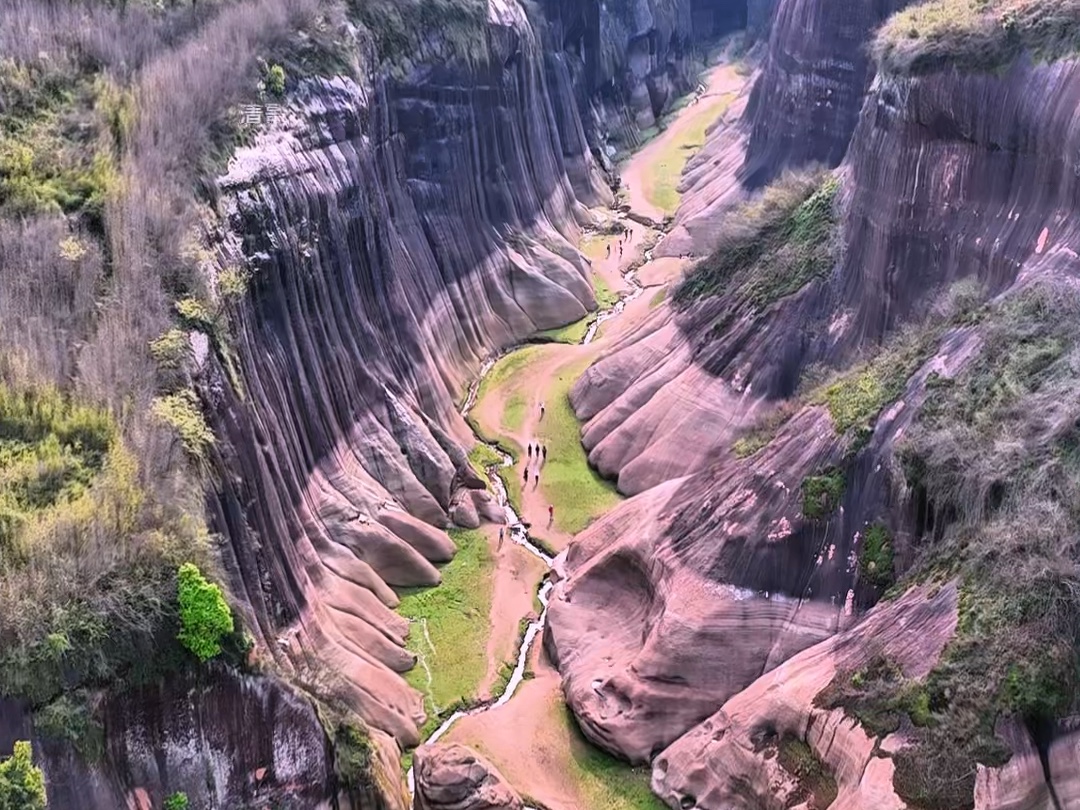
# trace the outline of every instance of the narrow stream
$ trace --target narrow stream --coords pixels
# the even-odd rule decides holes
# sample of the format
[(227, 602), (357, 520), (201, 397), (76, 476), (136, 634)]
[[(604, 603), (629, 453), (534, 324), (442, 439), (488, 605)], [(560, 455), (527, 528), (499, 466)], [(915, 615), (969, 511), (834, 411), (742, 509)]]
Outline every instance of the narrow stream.
[[(465, 710), (456, 711), (440, 724), (424, 744), (437, 742), (459, 719), (505, 705), (513, 696), (523, 680), (530, 652), (546, 621), (549, 597), (554, 583), (546, 574), (537, 596), (542, 608), (540, 615), (529, 624), (522, 638), (515, 667), (502, 694), (495, 699)], [(514, 459), (496, 444), (491, 444), (476, 436), (478, 442), (485, 443), (500, 455), (502, 464), (489, 466), (485, 471), (497, 500), (504, 510), (510, 539), (543, 561), (549, 572), (555, 560), (530, 538), (527, 527), (510, 504), (501, 470), (513, 467)], [(593, 341), (601, 324), (621, 314), (628, 303), (644, 292), (636, 277), (636, 270), (632, 269), (622, 275), (629, 289), (612, 307), (599, 312), (581, 342), (582, 346)], [(466, 418), (476, 403), (480, 386), (504, 352), (488, 359), (482, 364), (479, 374), (470, 386), (467, 396), (461, 408), (461, 416)], [(406, 775), (410, 796), (415, 796), (415, 778), (414, 769), (411, 765)], [(652, 261), (652, 248), (644, 252), (645, 263)], [(512, 347), (509, 352), (521, 347)]]

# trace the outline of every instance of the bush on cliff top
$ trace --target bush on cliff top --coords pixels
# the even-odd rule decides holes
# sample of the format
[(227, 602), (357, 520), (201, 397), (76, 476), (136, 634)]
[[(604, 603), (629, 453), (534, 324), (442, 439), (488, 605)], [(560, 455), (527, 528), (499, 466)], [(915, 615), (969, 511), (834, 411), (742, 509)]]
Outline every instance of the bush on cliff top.
[(1071, 56), (1080, 51), (1080, 0), (932, 0), (908, 8), (892, 16), (878, 32), (871, 45), (871, 50), (880, 69), (895, 74), (916, 74), (929, 72), (953, 65), (963, 70), (990, 71), (1005, 67), (1026, 51), (1036, 58), (1051, 61)]
[(144, 485), (140, 465), (121, 437), (119, 426), (104, 410), (77, 403), (51, 387), (15, 386), (0, 383), (0, 694), (23, 697), (35, 705), (44, 705), (64, 691), (116, 680), (148, 678), (156, 667), (176, 664), (175, 644), (168, 639), (176, 633), (177, 603), (169, 594), (175, 592), (176, 565), (183, 559), (203, 557), (206, 543), (197, 521), (168, 504), (156, 502)]
[(838, 247), (835, 202), (840, 182), (828, 173), (813, 172), (801, 174), (789, 173), (770, 186), (758, 197), (730, 214), (721, 227), (713, 253), (694, 267), (673, 292), (674, 303), (684, 305), (702, 298), (719, 295), (731, 296), (731, 311), (744, 302), (756, 311), (763, 310), (776, 301), (797, 291), (814, 279), (827, 275), (834, 267)]

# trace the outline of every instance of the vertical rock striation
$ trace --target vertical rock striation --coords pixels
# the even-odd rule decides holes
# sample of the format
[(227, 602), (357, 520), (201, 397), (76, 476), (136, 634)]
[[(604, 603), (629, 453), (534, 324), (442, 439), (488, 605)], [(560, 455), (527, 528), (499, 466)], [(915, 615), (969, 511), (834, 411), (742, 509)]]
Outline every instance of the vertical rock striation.
[[(594, 462), (638, 495), (587, 532), (565, 558), (566, 577), (553, 594), (547, 642), (563, 673), (566, 695), (591, 739), (636, 761), (655, 756), (677, 730), (694, 728), (709, 703), (746, 707), (779, 682), (769, 672), (796, 651), (855, 622), (877, 594), (862, 589), (854, 567), (866, 524), (888, 514), (901, 568), (912, 559), (915, 508), (889, 477), (893, 442), (920, 406), (922, 381), (932, 372), (948, 377), (962, 367), (979, 343), (977, 326), (947, 331), (933, 357), (878, 419), (871, 441), (849, 462), (843, 503), (826, 521), (807, 520), (799, 506), (799, 481), (841, 460), (827, 413), (805, 404), (763, 450), (741, 462), (730, 454), (731, 442), (776, 400), (789, 397), (811, 363), (844, 368), (906, 323), (925, 321), (957, 281), (976, 281), (983, 295), (1001, 294), (1040, 279), (1075, 284), (1080, 271), (1080, 235), (1072, 223), (1078, 198), (1077, 62), (1037, 63), (1023, 58), (998, 74), (974, 75), (951, 69), (915, 78), (879, 75), (865, 100), (840, 171), (843, 253), (833, 272), (757, 313), (739, 309), (722, 296), (678, 313), (660, 309), (643, 333), (625, 341), (589, 370), (572, 392)], [(754, 719), (730, 741), (715, 718), (660, 756), (666, 770), (656, 781), (671, 806), (714, 808), (767, 805), (775, 768), (747, 740)], [(1044, 747), (1046, 767), (1017, 739), (1018, 760), (1009, 768), (980, 775), (978, 807), (1011, 807), (1073, 790), (1074, 737), (1062, 729)], [(837, 770), (842, 807), (897, 806), (890, 773), (860, 774), (865, 761), (832, 759), (820, 729), (832, 734), (836, 720), (822, 717), (798, 732)], [(812, 21), (834, 12), (806, 3), (782, 3), (772, 44), (796, 6)], [(837, 128), (806, 141), (831, 148), (849, 137)], [(763, 163), (782, 166), (790, 157), (782, 148)], [(826, 640), (790, 663), (828, 652)], [(908, 626), (895, 641), (913, 645), (917, 631)], [(789, 615), (778, 612), (785, 598), (798, 600)], [(717, 756), (700, 760), (703, 741)], [(804, 700), (802, 721), (815, 715)], [(815, 621), (813, 605), (828, 619)]]
[[(159, 808), (168, 794), (185, 792), (193, 807), (227, 807), (272, 806), (294, 810), (329, 809), (335, 800), (332, 750), (312, 705), (274, 680), (224, 671), (190, 677), (107, 697), (97, 712), (104, 742), (101, 755), (90, 761), (76, 754), (69, 742), (34, 735), (31, 719), (16, 706), (0, 704), (0, 750), (7, 750), (14, 739), (32, 739), (36, 758), (46, 774), (49, 808)], [(375, 810), (385, 806), (374, 792), (359, 807)]]
[(458, 444), (471, 441), (454, 403), (486, 354), (535, 331), (575, 321), (595, 307), (587, 264), (573, 245), (589, 216), (578, 199), (610, 200), (589, 154), (567, 81), (554, 81), (537, 37), (517, 2), (491, 3), (481, 61), (430, 60), (403, 76), (384, 75), (366, 84), (345, 78), (306, 80), (292, 99), (288, 114), (253, 146), (239, 150), (219, 185), (226, 222), (217, 247), (222, 263), (251, 269), (249, 296), (233, 308), (235, 371), (207, 387), (221, 446), (219, 493), (211, 504), (235, 591), (243, 600), (247, 620), (282, 669), (317, 693), (340, 700), (363, 716), (384, 748), (417, 744), (423, 713), (418, 694), (399, 676), (415, 663), (405, 646), (408, 624), (395, 613), (395, 587), (437, 584), (437, 564), (450, 559), (455, 549), (445, 533), (453, 500), (481, 487)]

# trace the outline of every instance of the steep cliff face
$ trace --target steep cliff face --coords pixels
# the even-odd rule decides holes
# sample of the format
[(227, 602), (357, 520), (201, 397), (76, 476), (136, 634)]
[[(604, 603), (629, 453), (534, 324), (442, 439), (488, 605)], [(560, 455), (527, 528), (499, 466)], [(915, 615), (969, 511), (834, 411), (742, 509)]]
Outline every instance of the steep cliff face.
[[(909, 0), (863, 0), (823, 4), (814, 0), (779, 0), (773, 13), (766, 55), (742, 120), (736, 147), (708, 146), (697, 162), (734, 151), (738, 154), (738, 169), (725, 172), (703, 170), (687, 173), (683, 204), (666, 245), (661, 245), (658, 255), (705, 254), (712, 248), (711, 235), (734, 200), (778, 177), (786, 168), (817, 164), (834, 167), (844, 158), (874, 73), (866, 44), (871, 34), (891, 13), (909, 4)], [(731, 134), (714, 133), (713, 140), (731, 140)]]
[(549, 49), (571, 73), (588, 135), (602, 162), (616, 148), (636, 145), (643, 131), (655, 126), (660, 117), (680, 95), (688, 91), (703, 62), (705, 48), (719, 37), (747, 26), (748, 5), (755, 6), (756, 23), (762, 28), (767, 25), (759, 2), (749, 4), (744, 0), (621, 0), (617, 2), (562, 0), (542, 0)]
[[(183, 791), (194, 807), (235, 807), (329, 808), (336, 798), (332, 751), (312, 705), (271, 679), (224, 672), (194, 679), (184, 678), (159, 686), (106, 698), (98, 713), (104, 750), (91, 760), (77, 755), (69, 744), (53, 738), (35, 736), (29, 715), (13, 704), (0, 704), (0, 750), (6, 750), (15, 739), (32, 739), (37, 760), (46, 774), (50, 808), (159, 808), (167, 795)], [(374, 792), (367, 807), (381, 807)]]
[(220, 493), (212, 507), (227, 543), (225, 559), (253, 627), (278, 664), (315, 691), (342, 700), (368, 721), (383, 746), (416, 744), (423, 714), (418, 696), (399, 675), (414, 664), (392, 587), (437, 584), (436, 564), (450, 559), (455, 548), (445, 533), (460, 498), (484, 500), (459, 446), (470, 439), (454, 403), (487, 353), (535, 331), (575, 321), (595, 306), (584, 260), (572, 245), (586, 216), (568, 174), (600, 201), (608, 195), (592, 165), (566, 82), (557, 82), (519, 5), (492, 4), (482, 63), (421, 66), (405, 77), (360, 84), (347, 79), (309, 80), (297, 92), (288, 115), (252, 147), (240, 150), (220, 183), (228, 225), (218, 246), (223, 262), (252, 270), (249, 299), (234, 312), (239, 390), (212, 390), (220, 435), (227, 437)]
[[(946, 290), (958, 280), (975, 280), (982, 297), (1005, 295), (1039, 281), (1073, 287), (1080, 265), (1071, 222), (1077, 199), (1076, 62), (1034, 64), (1024, 58), (997, 74), (968, 74), (950, 68), (917, 78), (879, 75), (855, 119), (868, 68), (851, 62), (798, 74), (775, 47), (786, 24), (824, 20), (844, 4), (783, 2), (749, 121), (792, 108), (784, 93), (821, 94), (787, 121), (820, 121), (796, 147), (780, 118), (772, 133), (751, 134), (747, 162), (775, 169), (812, 158), (835, 164), (854, 135), (838, 172), (841, 252), (831, 272), (760, 308), (738, 299), (739, 277), (711, 300), (653, 314), (647, 327), (592, 366), (572, 392), (593, 462), (636, 496), (586, 533), (569, 553), (551, 608), (548, 644), (564, 675), (566, 695), (591, 739), (636, 761), (654, 757), (682, 730), (696, 729), (655, 759), (654, 784), (672, 807), (773, 807), (778, 781), (788, 783), (784, 797), (804, 796), (757, 737), (762, 727), (803, 738), (836, 774), (840, 807), (901, 806), (886, 765), (868, 756), (865, 735), (812, 706), (832, 675), (809, 678), (796, 720), (762, 716), (760, 707), (778, 700), (785, 713), (788, 667), (770, 671), (796, 652), (854, 623), (878, 596), (859, 560), (872, 524), (884, 520), (892, 527), (898, 574), (913, 563), (917, 545), (934, 542), (933, 517), (904, 486), (893, 449), (920, 408), (929, 373), (945, 379), (963, 370), (980, 347), (980, 330), (971, 324), (938, 332), (905, 388), (888, 398), (866, 446), (844, 450), (838, 412), (826, 411), (827, 396), (799, 398), (795, 415), (744, 460), (735, 458), (732, 443), (789, 396), (810, 366), (850, 367), (910, 324), (945, 308)], [(1003, 771), (979, 765), (978, 807), (1040, 806), (1075, 789), (1067, 775), (1076, 750), (1066, 723), (1041, 741), (1038, 755), (1025, 730), (1011, 736), (1017, 756)], [(845, 470), (841, 498), (821, 516), (806, 498), (807, 481), (835, 467)], [(861, 41), (874, 15), (861, 5), (827, 30), (845, 32), (845, 43)], [(788, 662), (794, 668), (834, 648), (825, 640)], [(915, 644), (918, 621), (904, 626), (896, 643)], [(858, 624), (836, 642), (846, 648), (865, 627)], [(776, 81), (779, 66), (799, 81)], [(696, 726), (725, 702), (724, 713)]]

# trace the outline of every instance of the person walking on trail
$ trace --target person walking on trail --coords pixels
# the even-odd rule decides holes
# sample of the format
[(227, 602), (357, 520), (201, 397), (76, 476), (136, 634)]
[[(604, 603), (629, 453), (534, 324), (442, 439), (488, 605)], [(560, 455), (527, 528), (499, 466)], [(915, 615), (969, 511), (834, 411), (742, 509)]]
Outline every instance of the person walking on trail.
[(501, 547), (503, 543), (504, 537), (504, 528), (500, 526), (499, 531), (498, 540), (498, 544), (497, 548), (501, 550)]
[(524, 472), (524, 484), (527, 485), (529, 478), (529, 470), (528, 466), (526, 466)]
[(546, 463), (547, 452), (547, 449), (545, 444), (542, 448), (542, 453), (543, 459)]
[(541, 402), (539, 407), (540, 413), (540, 419), (542, 419), (544, 415), (545, 411), (545, 407), (543, 402)]
[(533, 446), (530, 441), (528, 445), (527, 450), (527, 454), (529, 458), (531, 458), (533, 453)]
[(611, 255), (611, 245), (609, 244), (607, 245), (606, 254), (607, 258), (610, 259)]
[(549, 504), (548, 510), (549, 516), (548, 525), (549, 529), (552, 526), (554, 509), (553, 505)]
[(534, 490), (537, 485), (538, 487), (539, 479), (539, 472), (538, 470), (535, 474), (534, 481)]

